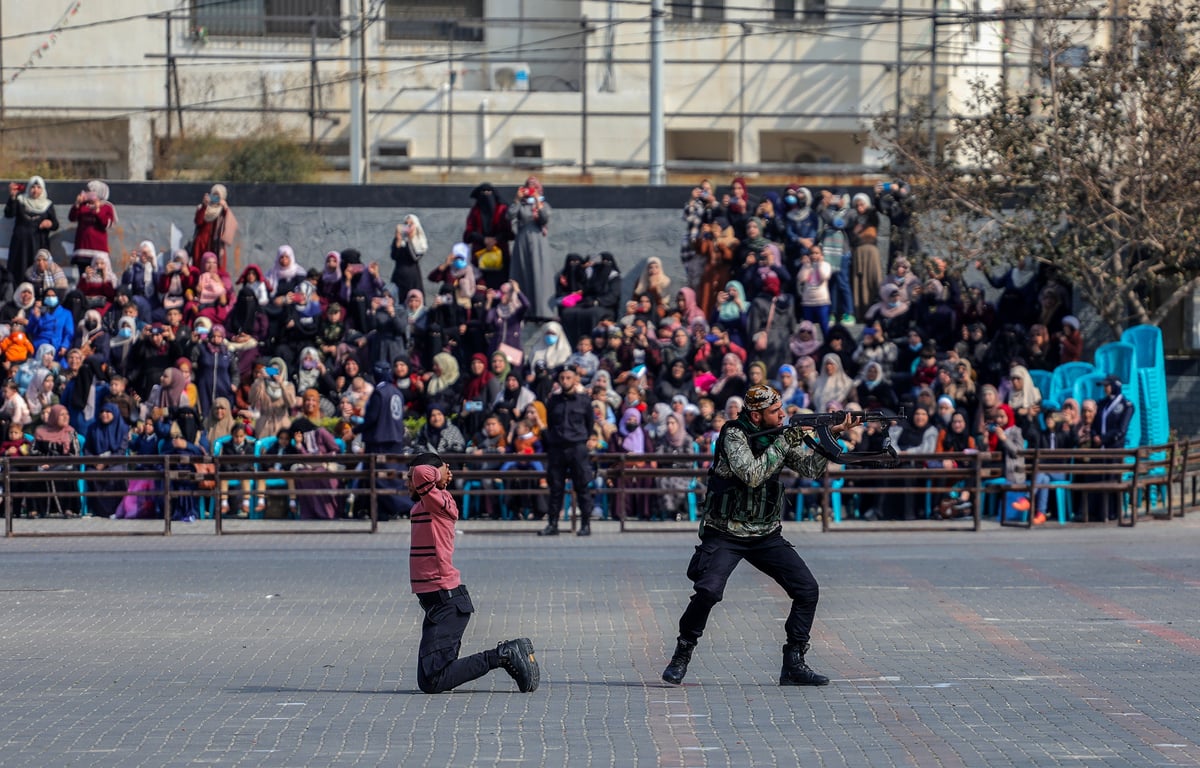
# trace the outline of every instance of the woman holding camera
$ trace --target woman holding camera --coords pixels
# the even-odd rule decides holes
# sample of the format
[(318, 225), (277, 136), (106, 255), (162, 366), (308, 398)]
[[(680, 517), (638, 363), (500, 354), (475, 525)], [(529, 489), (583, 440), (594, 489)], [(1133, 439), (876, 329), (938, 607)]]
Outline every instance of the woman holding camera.
[(551, 209), (544, 196), (544, 190), (536, 177), (530, 176), (519, 190), (513, 204), (509, 206), (508, 213), (514, 234), (514, 240), (509, 277), (522, 285), (533, 307), (533, 315), (540, 317), (548, 316), (554, 291), (556, 274), (552, 269), (544, 249)]
[(224, 273), (227, 263), (227, 248), (232, 245), (237, 232), (238, 223), (227, 202), (227, 188), (221, 184), (214, 184), (209, 193), (205, 194), (196, 209), (194, 217), (195, 228), (190, 251), (193, 264), (201, 264), (205, 254), (211, 252), (217, 257), (220, 270)]
[(99, 254), (109, 255), (108, 230), (118, 221), (115, 207), (108, 201), (109, 187), (104, 182), (93, 180), (87, 183), (85, 190), (81, 191), (69, 212), (69, 221), (76, 223), (76, 234), (71, 261), (79, 270), (81, 274), (86, 267), (91, 266), (94, 257)]
[(49, 235), (60, 227), (52, 201), (47, 197), (44, 180), (39, 176), (32, 176), (26, 184), (10, 183), (9, 188), (10, 196), (5, 207), (4, 217), (14, 219), (13, 231), (10, 241), (7, 267), (11, 283), (15, 284), (24, 280), (26, 271), (33, 266), (35, 254), (42, 249), (49, 250)]

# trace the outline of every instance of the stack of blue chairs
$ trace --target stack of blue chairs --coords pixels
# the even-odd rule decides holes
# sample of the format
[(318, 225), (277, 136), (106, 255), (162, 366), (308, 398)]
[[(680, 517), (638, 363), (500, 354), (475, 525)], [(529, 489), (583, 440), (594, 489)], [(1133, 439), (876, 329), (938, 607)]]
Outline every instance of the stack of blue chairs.
[(1060, 365), (1052, 371), (1050, 392), (1042, 392), (1043, 398), (1051, 400), (1060, 404), (1068, 397), (1074, 397), (1074, 384), (1081, 376), (1095, 372), (1095, 368), (1092, 364), (1084, 362), (1068, 362)]
[[(1169, 441), (1170, 433), (1164, 353), (1161, 330), (1157, 326), (1141, 325), (1124, 330), (1121, 341), (1132, 347), (1134, 351), (1139, 396), (1136, 401), (1138, 410), (1135, 419), (1139, 427), (1141, 439), (1140, 445), (1162, 445)], [(1157, 504), (1159, 494), (1165, 494), (1165, 486), (1153, 485), (1149, 487), (1151, 505)], [(1158, 461), (1165, 459), (1165, 452), (1159, 452), (1151, 455), (1151, 460)], [(1155, 469), (1152, 474), (1165, 475), (1165, 468)]]
[(1145, 444), (1141, 441), (1143, 433), (1141, 415), (1148, 410), (1146, 400), (1140, 396), (1139, 375), (1136, 348), (1128, 342), (1120, 341), (1103, 345), (1095, 351), (1095, 366), (1098, 371), (1108, 375), (1116, 376), (1122, 383), (1122, 390), (1125, 397), (1136, 405), (1137, 411), (1127, 432), (1126, 447), (1130, 448)]

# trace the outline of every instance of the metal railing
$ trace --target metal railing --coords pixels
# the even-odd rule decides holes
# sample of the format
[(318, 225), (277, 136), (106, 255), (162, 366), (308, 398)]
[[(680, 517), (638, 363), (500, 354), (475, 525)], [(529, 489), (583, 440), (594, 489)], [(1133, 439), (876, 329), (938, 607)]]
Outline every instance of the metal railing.
[[(0, 462), (6, 536), (53, 535), (170, 535), (181, 506), (212, 523), (214, 534), (285, 532), (378, 532), (382, 498), (408, 495), (397, 483), (402, 478), (406, 456), (374, 454), (272, 455), (253, 456), (4, 457)], [(983, 518), (994, 517), (1003, 525), (1032, 526), (1032, 509), (1010, 521), (1003, 504), (1007, 494), (1020, 494), (1031, 501), (1039, 489), (1080, 495), (1113, 494), (1120, 512), (1118, 525), (1129, 527), (1148, 519), (1168, 520), (1200, 507), (1200, 438), (1126, 450), (1101, 449), (1029, 451), (1023, 453), (1025, 480), (1019, 484), (1006, 479), (999, 453), (903, 454), (896, 466), (886, 468), (832, 467), (821, 480), (804, 482), (788, 476), (786, 519), (804, 519), (808, 507), (818, 508), (823, 531), (927, 528), (926, 519), (939, 519), (939, 530), (981, 530)], [(603, 516), (617, 520), (621, 531), (684, 530), (668, 523), (683, 522), (692, 530), (701, 511), (709, 456), (705, 454), (600, 454), (592, 455), (596, 471), (593, 494)], [(527, 515), (508, 504), (517, 496), (535, 499), (546, 496), (545, 472), (532, 466), (547, 459), (545, 454), (449, 454), (444, 457), (454, 469), (456, 495), (465, 519), (477, 519), (490, 498), (502, 530), (514, 529), (507, 523), (536, 518), (536, 504)], [(94, 515), (103, 499), (123, 501), (155, 510), (138, 525), (109, 528), (56, 527), (55, 520), (78, 513)], [(290, 503), (308, 496), (336, 497), (342, 516), (334, 526), (292, 526), (265, 516), (275, 509), (279, 518), (297, 517)], [(914, 498), (915, 520), (878, 522), (863, 517), (862, 498), (894, 499)], [(641, 498), (666, 494), (683, 497), (677, 514), (635, 515), (629, 511)], [(954, 519), (940, 524), (939, 502), (954, 492), (965, 500)], [(249, 520), (238, 514), (241, 504), (223, 509), (222, 501), (232, 496), (253, 498)], [(570, 487), (571, 501), (564, 510), (549, 510), (575, 526), (578, 520), (577, 497)], [(34, 523), (19, 515), (20, 509), (48, 512), (51, 519)], [(657, 482), (669, 477), (688, 481), (667, 489)], [(529, 466), (497, 472), (500, 465), (517, 460)], [(322, 480), (336, 481), (337, 487), (303, 487)], [(1042, 476), (1065, 477), (1061, 480), (1039, 481)], [(260, 500), (268, 511), (256, 513)]]

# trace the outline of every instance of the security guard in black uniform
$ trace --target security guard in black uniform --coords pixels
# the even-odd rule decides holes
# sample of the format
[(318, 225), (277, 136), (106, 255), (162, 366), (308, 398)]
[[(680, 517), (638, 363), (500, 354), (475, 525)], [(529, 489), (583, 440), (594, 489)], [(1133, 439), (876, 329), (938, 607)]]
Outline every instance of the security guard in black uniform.
[[(402, 392), (390, 381), (385, 378), (377, 383), (366, 405), (362, 422), (353, 427), (354, 432), (363, 436), (365, 452), (373, 454), (402, 454), (406, 437), (404, 421), (405, 406)], [(379, 520), (390, 520), (407, 514), (398, 491), (402, 490), (403, 465), (390, 461), (380, 461), (375, 467), (383, 472), (376, 482), (376, 488), (389, 491), (379, 495), (377, 507)]]
[[(711, 609), (721, 600), (728, 577), (743, 558), (779, 583), (793, 601), (785, 626), (787, 642), (783, 647), (783, 661), (779, 685), (827, 685), (828, 678), (810, 669), (805, 660), (819, 593), (817, 582), (792, 545), (781, 536), (784, 487), (778, 477), (784, 465), (811, 479), (823, 476), (828, 460), (803, 448), (806, 428), (799, 427), (763, 434), (782, 425), (784, 418), (780, 393), (767, 385), (753, 385), (745, 395), (745, 407), (739, 419), (726, 423), (719, 435), (711, 468), (700, 531), (701, 541), (686, 570), (695, 590), (681, 618), (675, 652), (661, 678), (668, 683), (681, 684), (694, 649), (705, 628)], [(858, 420), (849, 413), (843, 423), (830, 429), (836, 434), (855, 426)]]
[(566, 479), (571, 478), (582, 521), (577, 536), (589, 536), (592, 505), (592, 471), (586, 442), (593, 431), (594, 419), (590, 396), (580, 385), (576, 369), (567, 364), (556, 373), (559, 389), (548, 398), (546, 416), (547, 426), (541, 435), (547, 455), (547, 479), (549, 490), (549, 508), (547, 525), (537, 534), (541, 536), (558, 536), (558, 519), (564, 507)]

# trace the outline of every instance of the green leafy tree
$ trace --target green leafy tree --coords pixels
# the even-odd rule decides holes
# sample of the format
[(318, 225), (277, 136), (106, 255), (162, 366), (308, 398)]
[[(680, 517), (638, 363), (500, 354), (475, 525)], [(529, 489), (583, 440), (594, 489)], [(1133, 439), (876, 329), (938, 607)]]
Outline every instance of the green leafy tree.
[(1000, 83), (976, 83), (967, 116), (958, 118), (936, 157), (931, 157), (927, 128), (918, 115), (899, 132), (889, 118), (876, 125), (880, 145), (895, 166), (924, 187), (919, 200), (923, 240), (937, 242), (958, 266), (1008, 264), (1033, 258), (1079, 292), (1115, 333), (1135, 323), (1160, 324), (1177, 304), (1200, 286), (1200, 47), (1200, 0), (1131, 3), (1127, 22), (1116, 24), (1110, 45), (1092, 49), (1084, 62), (1071, 61), (1073, 22), (1046, 20), (1043, 30), (1046, 53), (1040, 78), (1016, 91)]

